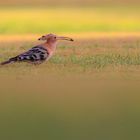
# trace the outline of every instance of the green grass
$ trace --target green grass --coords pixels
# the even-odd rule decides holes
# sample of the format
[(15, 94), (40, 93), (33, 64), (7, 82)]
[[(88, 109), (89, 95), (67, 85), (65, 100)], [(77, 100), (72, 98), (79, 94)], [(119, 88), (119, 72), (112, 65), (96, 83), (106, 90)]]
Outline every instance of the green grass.
[(111, 67), (121, 65), (123, 66), (140, 65), (140, 55), (139, 53), (134, 55), (130, 54), (123, 55), (117, 54), (115, 54), (111, 53), (113, 54), (107, 53), (109, 54), (100, 54), (92, 56), (78, 57), (76, 55), (72, 55), (67, 58), (66, 57), (56, 56), (54, 58), (53, 57), (51, 61), (53, 64), (66, 65), (64, 66), (71, 64), (71, 65), (75, 65), (79, 66), (83, 68), (83, 67), (96, 68), (98, 69), (103, 68), (109, 66), (113, 66)]
[(16, 34), (21, 33), (19, 34), (32, 33), (30, 34), (38, 33), (57, 32), (55, 33), (64, 32), (94, 32), (92, 31), (99, 32), (115, 32), (113, 31), (117, 32), (121, 31), (126, 32), (139, 32), (140, 30), (139, 23), (140, 25), (140, 18), (139, 13), (140, 11), (138, 6), (121, 7), (111, 7), (107, 6), (105, 7), (101, 6), (103, 7), (75, 8), (43, 8), (45, 7), (39, 8), (22, 8), (24, 7), (18, 8), (1, 8), (0, 11), (0, 16), (2, 20), (0, 20), (0, 33), (3, 34)]
[[(140, 103), (139, 91), (140, 71), (140, 41), (139, 37), (125, 38), (117, 37), (105, 38), (105, 37), (97, 39), (95, 35), (94, 39), (86, 33), (87, 37), (83, 40), (76, 36), (75, 43), (65, 42), (60, 43), (54, 56), (46, 63), (37, 66), (26, 63), (17, 63), (8, 65), (0, 68), (0, 139), (3, 140), (107, 140), (133, 140), (140, 139), (139, 133)], [(140, 28), (139, 7), (96, 7), (92, 8), (17, 8), (0, 8), (0, 14), (1, 18), (0, 23), (0, 35), (8, 34), (7, 38), (1, 35), (0, 46), (0, 62), (7, 60), (7, 59), (27, 50), (37, 44), (32, 41), (15, 38), (10, 34), (38, 34), (49, 32), (64, 33), (71, 32), (78, 36), (76, 33), (88, 32), (121, 32), (139, 32)]]
[[(78, 40), (71, 44), (70, 42), (64, 42), (60, 43), (54, 56), (46, 63), (36, 66), (26, 63), (17, 63), (5, 66), (0, 68), (0, 139), (5, 140), (32, 140), (30, 139), (39, 140), (37, 139), (46, 140), (46, 139), (53, 140), (88, 140), (92, 139), (99, 140), (126, 140), (139, 139), (140, 100), (139, 95), (140, 87), (139, 89), (140, 71), (140, 57), (139, 38), (123, 39), (116, 38), (114, 39), (110, 39)], [(28, 49), (35, 45), (34, 43), (26, 41), (16, 41), (12, 42), (0, 42), (0, 61), (3, 61)]]
[[(2, 68), (0, 71), (0, 73), (4, 73), (3, 69), (5, 71), (7, 76), (7, 72), (11, 71), (10, 73), (14, 72), (16, 71), (25, 75), (28, 75), (28, 73), (29, 72), (32, 72), (32, 74), (36, 74), (37, 70), (39, 73), (43, 73), (64, 74), (83, 73), (87, 74), (89, 73), (93, 73), (96, 71), (104, 71), (107, 69), (111, 71), (115, 71), (118, 68), (121, 72), (121, 68), (125, 68), (127, 73), (131, 67), (132, 67), (134, 71), (139, 70), (140, 62), (140, 53), (139, 42), (140, 42), (139, 38), (129, 39), (124, 39), (120, 40), (119, 38), (116, 38), (116, 40), (111, 39), (107, 39), (103, 41), (101, 39), (97, 39), (93, 41), (92, 40), (77, 40), (73, 43), (65, 42), (60, 43), (57, 49), (56, 53), (48, 62), (38, 66), (33, 66), (27, 63), (12, 64)], [(0, 60), (1, 62), (6, 60), (10, 57), (16, 56), (17, 55), (27, 50), (33, 46), (35, 45), (30, 42), (28, 42), (20, 41), (22, 42), (12, 43), (1, 43), (0, 49), (1, 51), (1, 56)], [(26, 71), (28, 68), (28, 72), (27, 73)], [(36, 69), (33, 68), (35, 67)]]

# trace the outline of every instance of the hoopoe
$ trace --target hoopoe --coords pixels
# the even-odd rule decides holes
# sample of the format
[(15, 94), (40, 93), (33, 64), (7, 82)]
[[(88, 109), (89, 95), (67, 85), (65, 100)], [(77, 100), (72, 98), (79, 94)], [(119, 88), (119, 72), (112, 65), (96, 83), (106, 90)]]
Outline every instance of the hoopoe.
[(13, 57), (6, 61), (1, 63), (1, 65), (4, 65), (9, 64), (15, 62), (30, 62), (35, 64), (39, 64), (43, 62), (48, 60), (54, 53), (56, 49), (57, 43), (58, 40), (62, 40), (75, 41), (71, 38), (67, 37), (57, 36), (53, 34), (48, 34), (43, 36), (38, 39), (39, 40), (45, 41), (45, 43), (40, 44), (32, 48), (26, 52), (23, 53), (15, 57)]

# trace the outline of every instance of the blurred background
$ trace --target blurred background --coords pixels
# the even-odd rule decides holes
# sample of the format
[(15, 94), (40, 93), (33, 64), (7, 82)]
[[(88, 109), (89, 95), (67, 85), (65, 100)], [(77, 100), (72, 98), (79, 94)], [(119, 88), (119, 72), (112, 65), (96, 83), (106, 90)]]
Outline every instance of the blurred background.
[(140, 0), (119, 0), (115, 1), (111, 0), (1, 0), (0, 3), (0, 59), (3, 61), (28, 49), (37, 44), (37, 38), (43, 34), (54, 33), (71, 37), (75, 39), (74, 44), (64, 42), (60, 43), (59, 47), (55, 56), (46, 64), (35, 66), (28, 64), (15, 64), (0, 68), (0, 140), (140, 140), (140, 94), (139, 82), (140, 78), (140, 48)]
[(120, 0), (116, 1), (112, 0), (85, 0), (87, 1), (83, 0), (70, 0), (72, 1), (64, 0), (58, 0), (60, 1), (52, 0), (30, 0), (32, 1), (24, 0), (25, 1), (19, 0), (4, 0), (6, 1), (1, 1), (1, 5), (5, 5), (8, 6), (6, 5), (12, 6), (10, 5), (14, 6), (16, 5), (20, 6), (18, 5), (22, 6), (27, 5), (25, 6), (29, 5), (33, 6), (38, 5), (36, 6), (40, 5), (43, 6), (41, 5), (46, 6), (87, 6), (102, 5), (117, 5), (115, 4), (124, 5), (122, 4), (126, 5), (128, 4), (132, 5), (136, 5), (139, 4), (139, 0)]
[(40, 0), (28, 1), (11, 0), (7, 1), (1, 1), (0, 4), (1, 5), (0, 12), (0, 16), (2, 20), (0, 22), (0, 33), (3, 34), (39, 34), (51, 32), (56, 33), (78, 33), (95, 32), (139, 32), (140, 30), (139, 23), (140, 25), (140, 18), (139, 1), (137, 0), (132, 1), (132, 0), (113, 1), (109, 0), (98, 0), (100, 1), (92, 0), (76, 0), (66, 1), (62, 0), (58, 1), (54, 0)]

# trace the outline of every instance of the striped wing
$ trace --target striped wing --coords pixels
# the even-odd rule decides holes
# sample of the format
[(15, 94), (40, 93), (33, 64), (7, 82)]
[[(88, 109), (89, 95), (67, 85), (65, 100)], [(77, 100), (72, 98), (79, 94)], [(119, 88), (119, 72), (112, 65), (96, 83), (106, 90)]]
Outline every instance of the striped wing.
[(38, 46), (36, 47), (34, 47), (28, 51), (15, 57), (15, 58), (11, 58), (13, 59), (17, 58), (15, 59), (18, 61), (27, 61), (32, 62), (43, 61), (47, 59), (49, 55), (48, 51), (46, 51), (48, 50), (42, 47)]

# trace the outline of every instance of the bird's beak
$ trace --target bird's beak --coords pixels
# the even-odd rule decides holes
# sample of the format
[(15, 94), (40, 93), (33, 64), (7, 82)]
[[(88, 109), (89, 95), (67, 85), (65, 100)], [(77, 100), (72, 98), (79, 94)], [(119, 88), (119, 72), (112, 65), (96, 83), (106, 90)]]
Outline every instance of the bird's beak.
[(64, 37), (60, 36), (61, 37), (57, 37), (57, 40), (64, 40), (71, 41), (75, 41), (73, 39), (68, 37)]

